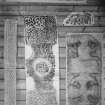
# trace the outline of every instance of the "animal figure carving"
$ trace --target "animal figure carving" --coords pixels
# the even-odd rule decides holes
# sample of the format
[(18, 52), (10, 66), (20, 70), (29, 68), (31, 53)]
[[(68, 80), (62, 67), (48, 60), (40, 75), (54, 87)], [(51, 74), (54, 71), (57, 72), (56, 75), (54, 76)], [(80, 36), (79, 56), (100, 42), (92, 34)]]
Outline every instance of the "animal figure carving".
[(79, 34), (81, 35), (71, 35), (67, 40), (67, 65), (67, 100), (67, 105), (100, 105), (100, 89), (101, 83), (100, 85), (101, 78), (99, 77), (101, 77), (100, 73), (101, 73), (101, 53), (100, 42), (91, 35)]

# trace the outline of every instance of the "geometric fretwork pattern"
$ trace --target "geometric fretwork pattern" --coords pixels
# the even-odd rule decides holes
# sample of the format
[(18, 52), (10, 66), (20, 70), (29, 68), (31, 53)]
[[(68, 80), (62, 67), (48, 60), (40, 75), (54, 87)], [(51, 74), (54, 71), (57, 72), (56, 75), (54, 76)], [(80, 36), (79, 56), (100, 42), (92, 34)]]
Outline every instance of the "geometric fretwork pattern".
[(56, 25), (56, 21), (54, 17), (52, 16), (27, 16), (24, 18), (25, 26), (25, 30), (26, 32), (25, 37), (26, 35), (25, 39), (27, 44), (32, 44), (33, 42), (33, 44), (48, 43), (52, 43), (52, 44), (56, 43), (57, 37)]
[(84, 34), (72, 34), (67, 37), (67, 89), (67, 105), (101, 105), (100, 101), (101, 97), (101, 61), (101, 46), (100, 35)]
[[(55, 57), (53, 53), (53, 47), (57, 42), (57, 37), (56, 22), (55, 18), (52, 16), (26, 16), (25, 18), (24, 16), (25, 30), (25, 49), (26, 47), (25, 53), (28, 53), (25, 58), (26, 64), (26, 68), (28, 76), (26, 77), (30, 77), (33, 81), (33, 88), (27, 90), (27, 105), (58, 105), (58, 103), (56, 97), (56, 90), (54, 86), (53, 85), (53, 79), (55, 75)], [(31, 83), (27, 84), (30, 85), (30, 84)], [(27, 49), (28, 47), (28, 51)]]

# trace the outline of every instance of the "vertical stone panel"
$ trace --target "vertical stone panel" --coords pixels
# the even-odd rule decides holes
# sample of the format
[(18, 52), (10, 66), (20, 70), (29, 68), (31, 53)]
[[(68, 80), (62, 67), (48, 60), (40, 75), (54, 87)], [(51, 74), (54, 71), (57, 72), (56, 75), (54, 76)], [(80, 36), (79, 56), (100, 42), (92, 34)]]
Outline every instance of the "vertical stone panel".
[(72, 34), (72, 32), (67, 38), (67, 88), (66, 86), (67, 92), (67, 105), (87, 105), (97, 105), (101, 104), (101, 77), (102, 67), (101, 69), (102, 61), (101, 57), (102, 49), (101, 51), (102, 45), (102, 34), (94, 33), (96, 34), (88, 34), (84, 33), (80, 34), (81, 33), (76, 34)]
[(54, 17), (52, 16), (28, 16), (24, 18), (25, 26), (25, 56), (27, 75), (27, 99), (26, 101), (27, 105), (58, 105), (59, 103), (59, 81), (59, 70), (58, 57), (59, 59), (58, 53), (57, 36), (56, 25), (56, 21)]
[(17, 24), (15, 20), (6, 20), (5, 22), (4, 37), (4, 71), (5, 69), (4, 78), (5, 85), (4, 89), (5, 93), (4, 94), (4, 105), (16, 105), (16, 54), (17, 44), (16, 46), (17, 38)]

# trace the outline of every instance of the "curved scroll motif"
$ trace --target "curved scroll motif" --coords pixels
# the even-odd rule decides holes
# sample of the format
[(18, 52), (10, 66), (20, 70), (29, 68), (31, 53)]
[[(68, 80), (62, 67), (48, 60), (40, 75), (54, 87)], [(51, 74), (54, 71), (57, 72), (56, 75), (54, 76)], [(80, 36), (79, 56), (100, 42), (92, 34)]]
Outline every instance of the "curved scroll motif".
[(94, 23), (94, 17), (92, 13), (88, 12), (74, 12), (70, 13), (69, 17), (68, 15), (66, 19), (64, 19), (63, 24), (65, 26), (80, 26), (85, 25), (83, 26), (93, 25)]
[[(56, 97), (56, 93), (57, 91), (53, 84), (54, 84), (54, 80), (53, 80), (55, 76), (56, 71), (55, 70), (56, 65), (55, 62), (55, 56), (53, 50), (52, 51), (53, 46), (57, 44), (57, 36), (56, 25), (56, 21), (54, 17), (52, 16), (28, 16), (24, 18), (25, 28), (25, 46), (29, 46), (32, 51), (31, 55), (26, 59), (26, 68), (28, 75), (27, 77), (32, 79), (33, 81), (33, 88), (29, 89), (27, 89), (27, 105), (58, 105), (57, 99)], [(26, 84), (29, 85), (31, 84)]]
[(25, 33), (26, 38), (25, 39), (27, 44), (35, 44), (46, 43), (50, 43), (55, 44), (57, 39), (56, 23), (55, 17), (54, 19), (52, 16), (27, 16), (29, 17), (25, 17), (24, 20), (25, 24), (25, 28), (26, 34)]
[(100, 92), (101, 86), (100, 82), (101, 84), (101, 44), (100, 40), (99, 40), (92, 35), (90, 34), (71, 34), (67, 39), (67, 105), (100, 105), (101, 94)]

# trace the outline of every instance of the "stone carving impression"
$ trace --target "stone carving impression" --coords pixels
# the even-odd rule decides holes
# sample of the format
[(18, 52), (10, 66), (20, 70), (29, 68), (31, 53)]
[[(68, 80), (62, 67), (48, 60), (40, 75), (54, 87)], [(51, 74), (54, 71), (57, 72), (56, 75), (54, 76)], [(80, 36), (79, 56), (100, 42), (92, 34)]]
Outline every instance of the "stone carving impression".
[(28, 17), (24, 17), (25, 29), (25, 56), (27, 76), (27, 91), (26, 104), (29, 105), (57, 105), (59, 104), (58, 99), (59, 101), (59, 79), (58, 56), (58, 52), (57, 36), (56, 25), (56, 21), (54, 17), (52, 16), (26, 16)]
[(67, 80), (67, 87), (66, 85), (67, 93), (67, 105), (101, 105), (101, 70), (102, 72), (101, 67), (101, 47), (102, 35), (98, 34), (99, 33), (93, 34), (87, 34), (83, 33), (81, 34), (79, 33), (75, 34), (75, 33), (67, 36)]
[(63, 24), (65, 26), (84, 26), (93, 25), (94, 23), (94, 17), (92, 13), (88, 12), (72, 12), (72, 14), (71, 12), (69, 16), (66, 16), (68, 17), (64, 19)]

